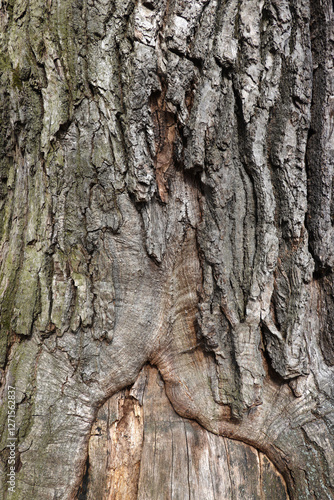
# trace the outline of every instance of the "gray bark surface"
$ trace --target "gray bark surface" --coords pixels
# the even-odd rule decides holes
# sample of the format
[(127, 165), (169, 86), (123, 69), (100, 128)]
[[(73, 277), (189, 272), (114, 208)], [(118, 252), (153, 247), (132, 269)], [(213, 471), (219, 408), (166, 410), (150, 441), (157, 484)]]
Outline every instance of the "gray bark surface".
[[(0, 93), (1, 103), (0, 230), (1, 411), (0, 415), (2, 499), (192, 499), (331, 500), (334, 495), (334, 292), (334, 200), (333, 185), (334, 131), (333, 4), (328, 0), (47, 0), (1, 0), (0, 5)], [(7, 492), (8, 456), (7, 386), (16, 387), (16, 492)]]

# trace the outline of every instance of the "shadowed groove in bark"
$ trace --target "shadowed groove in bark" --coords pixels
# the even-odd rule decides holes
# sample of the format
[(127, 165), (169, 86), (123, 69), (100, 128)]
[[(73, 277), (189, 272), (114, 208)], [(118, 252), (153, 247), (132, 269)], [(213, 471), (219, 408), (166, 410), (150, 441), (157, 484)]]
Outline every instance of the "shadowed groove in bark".
[(82, 483), (79, 489), (78, 494), (77, 496), (78, 500), (87, 500), (87, 490), (89, 486), (89, 472), (88, 474), (89, 468), (89, 460), (88, 458), (86, 464), (85, 468), (85, 472), (83, 478)]
[[(306, 221), (310, 236), (310, 250), (315, 260), (315, 266), (314, 279), (319, 280), (321, 301), (325, 306), (321, 317), (320, 346), (326, 363), (330, 366), (334, 366), (334, 349), (331, 332), (333, 331), (332, 310), (331, 304), (333, 299), (333, 276), (332, 253), (333, 231), (332, 206), (334, 197), (333, 182), (332, 136), (333, 130), (333, 110), (332, 97), (329, 98), (328, 106), (323, 106), (323, 102), (327, 99), (327, 91), (332, 75), (330, 65), (333, 43), (327, 34), (333, 30), (326, 7), (319, 2), (314, 2), (311, 7), (312, 11), (311, 35), (313, 62), (313, 73), (312, 116), (306, 154), (309, 187), (308, 192), (308, 211)], [(325, 205), (329, 210), (323, 210)]]

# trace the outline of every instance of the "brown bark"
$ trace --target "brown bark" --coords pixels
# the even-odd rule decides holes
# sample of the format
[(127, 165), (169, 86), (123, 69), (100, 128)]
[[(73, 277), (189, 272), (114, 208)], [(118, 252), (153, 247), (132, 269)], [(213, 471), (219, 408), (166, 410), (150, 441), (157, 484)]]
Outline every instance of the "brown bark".
[[(2, 397), (1, 474), (5, 499), (232, 499), (332, 499), (334, 468), (333, 232), (333, 4), (327, 0), (151, 0), (82, 0), (3, 0), (0, 4), (1, 180), (0, 191), (1, 269), (0, 273)], [(9, 386), (15, 387), (16, 457), (15, 492), (9, 490)]]

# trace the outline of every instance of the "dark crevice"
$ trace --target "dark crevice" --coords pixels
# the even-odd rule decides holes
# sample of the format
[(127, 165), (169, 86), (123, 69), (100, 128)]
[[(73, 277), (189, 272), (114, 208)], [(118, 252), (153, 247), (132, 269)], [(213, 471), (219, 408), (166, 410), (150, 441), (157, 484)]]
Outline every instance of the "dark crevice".
[(88, 456), (85, 467), (85, 471), (82, 482), (78, 490), (77, 496), (78, 500), (86, 500), (87, 498), (88, 489), (89, 481), (89, 458)]
[(324, 176), (328, 175), (328, 170), (326, 166), (322, 166), (323, 147), (321, 139), (324, 119), (324, 108), (323, 104), (326, 100), (325, 57), (326, 59), (326, 17), (319, 1), (316, 0), (311, 2), (311, 21), (310, 25), (311, 45), (313, 64), (313, 80), (311, 114), (311, 121), (309, 129), (306, 148), (305, 163), (308, 184), (307, 195), (308, 209), (305, 220), (305, 225), (309, 234), (309, 250), (313, 257), (317, 263), (319, 269), (321, 265), (317, 250), (315, 250), (318, 242), (323, 239), (324, 224), (322, 212), (326, 210), (324, 203), (326, 196), (323, 185)]
[(58, 131), (55, 134), (55, 139), (59, 141), (60, 141), (65, 138), (66, 135), (71, 124), (72, 124), (72, 120), (68, 120), (64, 123), (60, 124)]
[(143, 6), (150, 10), (155, 10), (156, 6), (154, 1), (152, 1), (146, 0), (148, 1), (143, 1)]
[(168, 48), (168, 51), (175, 54), (179, 57), (183, 59), (186, 59), (193, 63), (195, 67), (201, 71), (203, 67), (203, 61), (201, 58), (195, 57), (185, 54), (176, 48), (174, 47), (172, 48)]
[(321, 267), (320, 263), (316, 261), (315, 264), (315, 269), (313, 275), (313, 279), (316, 280), (320, 280), (331, 275), (332, 271), (332, 269), (330, 266), (326, 265), (323, 267)]

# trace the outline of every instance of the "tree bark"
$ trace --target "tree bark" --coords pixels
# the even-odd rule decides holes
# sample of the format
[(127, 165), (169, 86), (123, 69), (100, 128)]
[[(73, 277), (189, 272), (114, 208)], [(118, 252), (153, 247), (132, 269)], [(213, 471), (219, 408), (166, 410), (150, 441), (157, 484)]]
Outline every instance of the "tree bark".
[[(4, 499), (126, 499), (130, 500), (187, 499), (332, 499), (334, 486), (334, 292), (334, 254), (333, 131), (334, 127), (333, 4), (328, 0), (79, 0), (1, 0), (0, 5), (1, 178), (0, 193), (1, 269), (0, 273), (2, 397), (0, 420), (2, 494)], [(10, 490), (11, 442), (15, 451), (15, 491)], [(15, 394), (15, 441), (9, 416), (13, 390)]]

